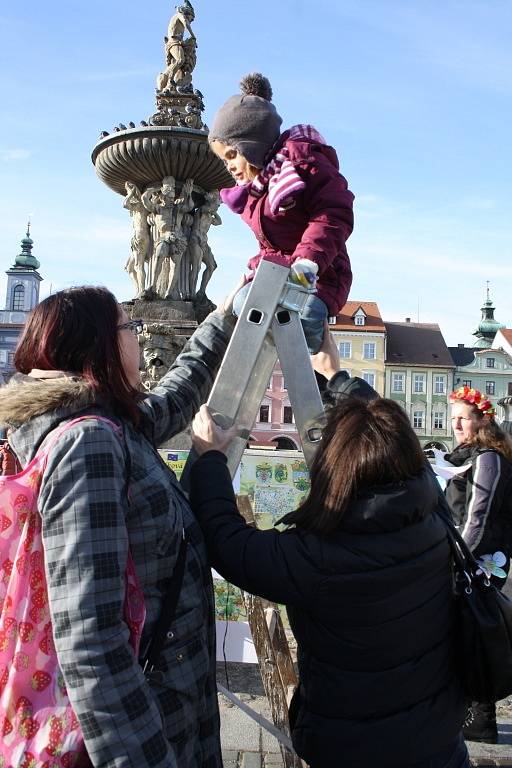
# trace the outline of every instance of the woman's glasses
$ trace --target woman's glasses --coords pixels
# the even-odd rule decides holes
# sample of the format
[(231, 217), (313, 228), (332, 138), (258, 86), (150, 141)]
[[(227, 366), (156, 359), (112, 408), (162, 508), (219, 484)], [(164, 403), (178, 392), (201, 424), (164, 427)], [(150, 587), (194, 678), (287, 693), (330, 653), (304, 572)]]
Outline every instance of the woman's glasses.
[(122, 330), (127, 329), (131, 331), (136, 335), (142, 334), (144, 325), (142, 320), (138, 319), (134, 319), (122, 324), (117, 326), (117, 330)]

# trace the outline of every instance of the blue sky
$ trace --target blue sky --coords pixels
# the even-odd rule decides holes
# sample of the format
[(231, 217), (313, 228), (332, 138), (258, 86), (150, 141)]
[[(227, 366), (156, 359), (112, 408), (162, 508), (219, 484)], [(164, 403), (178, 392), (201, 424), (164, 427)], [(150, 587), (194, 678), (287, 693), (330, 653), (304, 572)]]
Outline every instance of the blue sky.
[[(341, 169), (355, 195), (355, 230), (348, 243), (355, 277), (350, 299), (376, 301), (385, 320), (419, 319), (423, 322), (438, 322), (448, 343), (471, 342), (485, 294), (486, 280), (490, 280), (497, 318), (510, 327), (512, 192), (511, 170), (512, 120), (512, 4), (507, 0), (334, 0), (262, 2), (196, 0), (194, 30), (199, 44), (194, 84), (205, 95), (207, 124), (223, 101), (237, 90), (241, 74), (261, 70), (272, 80), (275, 102), (286, 126), (311, 121), (339, 151)], [(84, 283), (106, 284), (122, 300), (132, 297), (132, 284), (123, 269), (129, 250), (131, 224), (120, 197), (100, 183), (89, 158), (100, 131), (131, 120), (137, 123), (154, 112), (154, 80), (163, 67), (163, 38), (175, 5), (162, 0), (54, 1), (49, 4), (28, 0), (23, 3), (3, 3), (0, 9), (0, 263), (3, 271), (12, 265), (30, 213), (37, 257), (41, 260), (42, 295), (65, 286)], [(218, 301), (236, 280), (248, 258), (256, 252), (253, 236), (234, 215), (222, 208), (223, 226), (213, 229), (209, 238), (219, 266), (210, 285), (210, 297)]]

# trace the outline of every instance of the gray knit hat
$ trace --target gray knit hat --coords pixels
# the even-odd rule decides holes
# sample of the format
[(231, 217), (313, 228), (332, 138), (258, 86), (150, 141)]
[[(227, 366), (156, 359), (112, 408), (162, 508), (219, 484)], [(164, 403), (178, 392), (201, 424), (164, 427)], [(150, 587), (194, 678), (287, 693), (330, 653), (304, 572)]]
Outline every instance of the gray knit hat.
[(268, 79), (259, 73), (244, 76), (240, 84), (241, 94), (230, 97), (216, 114), (208, 138), (209, 142), (218, 141), (233, 146), (252, 165), (260, 169), (264, 166), (266, 156), (279, 137), (282, 120), (271, 101), (272, 90)]

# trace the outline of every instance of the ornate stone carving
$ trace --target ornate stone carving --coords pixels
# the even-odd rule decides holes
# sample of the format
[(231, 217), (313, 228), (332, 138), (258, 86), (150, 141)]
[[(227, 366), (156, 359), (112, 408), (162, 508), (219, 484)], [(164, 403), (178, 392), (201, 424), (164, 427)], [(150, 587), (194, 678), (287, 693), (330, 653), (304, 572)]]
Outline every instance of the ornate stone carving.
[(195, 17), (194, 9), (188, 0), (176, 7), (176, 11), (169, 23), (168, 35), (164, 38), (166, 69), (158, 75), (156, 92), (157, 112), (149, 118), (150, 125), (184, 127), (207, 131), (202, 119), (204, 104), (201, 92), (193, 88), (192, 73), (195, 67), (197, 43), (191, 25)]
[[(217, 266), (216, 262), (208, 242), (207, 234), (211, 225), (219, 225), (223, 222), (217, 212), (221, 201), (218, 191), (213, 191), (205, 195), (203, 204), (194, 213), (193, 221), (190, 234), (187, 254), (188, 258), (186, 264), (187, 270), (184, 283), (181, 287), (183, 296), (190, 299), (196, 296), (199, 300), (206, 295), (206, 288)], [(203, 264), (204, 268), (199, 289), (196, 289), (200, 270)]]
[[(220, 202), (218, 192), (205, 193), (195, 188), (191, 178), (180, 184), (179, 196), (176, 195), (177, 181), (169, 175), (161, 183), (149, 185), (142, 194), (136, 185), (130, 182), (126, 183), (127, 195), (123, 204), (131, 213), (134, 229), (131, 245), (131, 253), (125, 268), (132, 278), (136, 289), (136, 298), (149, 298), (156, 297), (178, 301), (203, 300), (207, 284), (217, 266), (207, 240), (209, 226), (221, 224), (221, 220), (216, 212)], [(202, 264), (204, 269), (199, 290), (197, 292), (197, 283)]]
[(145, 368), (142, 374), (142, 381), (145, 389), (152, 389), (167, 371), (181, 350), (184, 343), (177, 338), (174, 330), (167, 324), (155, 322), (150, 322), (144, 325), (144, 330), (139, 339), (142, 346), (142, 356)]
[(131, 214), (133, 226), (133, 235), (131, 241), (131, 253), (125, 266), (125, 270), (129, 273), (135, 285), (137, 298), (142, 295), (146, 287), (146, 274), (145, 267), (151, 256), (152, 248), (152, 241), (150, 229), (147, 218), (147, 211), (142, 201), (141, 194), (137, 186), (131, 182), (126, 182), (127, 195), (124, 201), (123, 205)]
[[(157, 90), (161, 92), (166, 88), (179, 87), (182, 92), (191, 86), (192, 78), (192, 72), (196, 64), (196, 49), (197, 45), (195, 36), (190, 25), (195, 20), (195, 13), (189, 1), (181, 5), (176, 7), (176, 11), (168, 24), (168, 35), (164, 40), (167, 69), (157, 77)], [(188, 31), (188, 39), (184, 36)]]
[(234, 181), (222, 162), (211, 150), (208, 144), (207, 129), (202, 120), (204, 105), (202, 93), (193, 87), (192, 77), (196, 62), (197, 43), (192, 27), (195, 16), (190, 0), (178, 0), (179, 4), (170, 20), (165, 41), (165, 68), (157, 78), (156, 113), (136, 127), (133, 121), (119, 122), (112, 133), (103, 130), (91, 156), (99, 177), (112, 189), (124, 197), (123, 205), (130, 213), (133, 227), (130, 254), (125, 267), (133, 282), (135, 303), (145, 305), (137, 317), (156, 319), (153, 312), (157, 304), (162, 310), (162, 320), (179, 308), (178, 316), (185, 317), (189, 311), (198, 322), (211, 310), (212, 304), (206, 296), (206, 289), (217, 265), (208, 242), (209, 226), (220, 224), (218, 188), (232, 186)]

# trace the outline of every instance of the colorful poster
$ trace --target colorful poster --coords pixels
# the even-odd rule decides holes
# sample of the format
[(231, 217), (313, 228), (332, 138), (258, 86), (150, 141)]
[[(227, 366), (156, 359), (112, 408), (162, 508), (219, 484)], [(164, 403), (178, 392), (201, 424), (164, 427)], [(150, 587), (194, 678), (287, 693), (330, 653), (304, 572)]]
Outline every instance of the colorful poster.
[[(301, 453), (294, 451), (270, 451), (251, 449), (244, 452), (240, 466), (233, 481), (235, 492), (247, 495), (251, 502), (257, 525), (261, 530), (273, 527), (278, 520), (298, 506), (309, 492), (310, 482), (308, 469)], [(214, 572), (215, 611), (218, 631), (222, 625), (224, 638), (231, 622), (238, 622), (246, 627), (247, 616), (240, 590), (227, 582)], [(188, 456), (188, 451), (184, 450), (161, 449), (159, 453), (167, 465), (180, 477)], [(289, 627), (286, 611), (280, 605), (280, 610), (285, 628)], [(238, 633), (234, 640), (228, 632), (235, 648), (242, 647)], [(239, 652), (232, 650), (233, 660), (248, 660), (238, 656)], [(244, 641), (248, 649), (251, 645), (250, 633)]]
[(163, 460), (176, 475), (179, 480), (182, 474), (189, 452), (188, 450), (159, 449), (158, 452)]
[(310, 482), (307, 466), (301, 454), (295, 451), (268, 451), (251, 449), (244, 452), (240, 469), (240, 494), (246, 494), (250, 498), (258, 527), (263, 529), (272, 527), (280, 518), (297, 507), (309, 492)]

